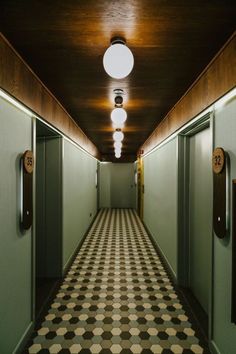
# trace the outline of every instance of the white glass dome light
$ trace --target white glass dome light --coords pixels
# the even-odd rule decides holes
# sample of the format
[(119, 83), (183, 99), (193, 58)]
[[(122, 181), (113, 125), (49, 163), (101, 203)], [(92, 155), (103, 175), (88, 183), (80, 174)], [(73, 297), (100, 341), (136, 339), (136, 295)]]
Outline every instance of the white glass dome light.
[(121, 152), (115, 152), (115, 156), (116, 158), (120, 158), (121, 156)]
[(124, 135), (120, 130), (119, 132), (118, 130), (114, 132), (113, 135), (113, 140), (116, 141), (120, 142), (124, 139)]
[(117, 79), (122, 79), (128, 76), (132, 70), (133, 68), (134, 62), (134, 58), (132, 53), (130, 49), (126, 46), (125, 41), (119, 38), (117, 38), (111, 41), (111, 45), (106, 51), (103, 57), (103, 65), (105, 70), (110, 77)]
[(122, 142), (118, 141), (115, 141), (114, 144), (114, 148), (117, 149), (121, 149), (122, 147)]
[(116, 108), (112, 110), (111, 115), (111, 119), (115, 126), (115, 127), (120, 128), (122, 128), (127, 118), (127, 112), (122, 108)]
[(115, 148), (115, 153), (121, 153), (121, 148)]

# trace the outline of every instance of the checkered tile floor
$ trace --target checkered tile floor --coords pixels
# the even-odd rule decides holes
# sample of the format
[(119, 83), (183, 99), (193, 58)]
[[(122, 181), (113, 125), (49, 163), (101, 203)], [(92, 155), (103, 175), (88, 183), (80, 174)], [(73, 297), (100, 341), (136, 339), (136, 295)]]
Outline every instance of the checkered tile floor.
[(92, 353), (109, 354), (122, 354), (195, 353), (206, 353), (194, 329), (146, 232), (136, 213), (130, 209), (103, 209), (99, 213), (59, 291), (50, 308), (44, 320), (35, 332), (30, 342), (26, 353), (73, 353), (88, 354)]

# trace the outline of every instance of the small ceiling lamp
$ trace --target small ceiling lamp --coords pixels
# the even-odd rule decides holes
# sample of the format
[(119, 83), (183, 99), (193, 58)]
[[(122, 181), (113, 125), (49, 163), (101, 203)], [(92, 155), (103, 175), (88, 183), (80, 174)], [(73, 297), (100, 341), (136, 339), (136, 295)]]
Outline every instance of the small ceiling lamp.
[(125, 110), (122, 108), (116, 108), (112, 110), (111, 115), (111, 119), (114, 124), (115, 127), (118, 128), (122, 128), (127, 118), (127, 114)]
[(115, 141), (114, 144), (115, 149), (118, 148), (116, 149), (121, 149), (122, 147), (122, 142), (118, 141)]
[(105, 70), (110, 77), (117, 79), (123, 79), (129, 75), (133, 68), (134, 62), (134, 58), (131, 50), (127, 47), (124, 39), (115, 37), (111, 41), (111, 45), (106, 51), (103, 57), (103, 65)]
[(120, 158), (121, 156), (121, 152), (116, 152), (115, 155), (116, 158)]
[(114, 89), (113, 92), (115, 95), (114, 101), (115, 103), (115, 107), (120, 108), (122, 108), (123, 104), (123, 100), (124, 90), (119, 88), (118, 89)]
[(124, 136), (124, 135), (121, 131), (117, 129), (113, 134), (113, 139), (114, 141), (118, 141), (121, 142), (123, 140)]
[(121, 148), (115, 148), (115, 153), (121, 153)]

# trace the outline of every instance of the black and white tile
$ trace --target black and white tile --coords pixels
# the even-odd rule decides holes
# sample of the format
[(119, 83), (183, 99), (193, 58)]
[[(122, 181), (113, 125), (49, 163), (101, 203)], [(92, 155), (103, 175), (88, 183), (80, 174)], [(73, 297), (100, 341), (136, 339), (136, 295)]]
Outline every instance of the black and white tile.
[(118, 354), (146, 354), (193, 353), (200, 354), (209, 352), (203, 346), (170, 280), (144, 228), (135, 211), (128, 209), (103, 209), (99, 213), (59, 291), (42, 323), (35, 332), (26, 351), (30, 353), (43, 353)]

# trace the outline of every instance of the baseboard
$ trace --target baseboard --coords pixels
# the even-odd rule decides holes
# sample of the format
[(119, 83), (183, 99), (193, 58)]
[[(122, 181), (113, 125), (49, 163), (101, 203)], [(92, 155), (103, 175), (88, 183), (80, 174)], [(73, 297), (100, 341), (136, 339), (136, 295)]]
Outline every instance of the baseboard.
[(195, 321), (198, 325), (203, 337), (204, 337), (206, 342), (208, 342), (209, 334), (208, 326), (209, 321), (208, 316), (202, 307), (189, 288), (185, 288), (181, 286), (177, 286), (177, 288), (179, 292), (184, 300), (184, 302), (188, 304), (188, 305), (191, 310), (192, 315), (195, 319)]
[[(183, 295), (176, 281), (177, 280), (175, 272), (174, 272), (169, 263), (167, 259), (153, 237), (148, 228), (142, 220), (142, 223), (149, 237), (149, 238), (153, 245), (160, 259), (164, 266), (168, 276), (173, 284), (175, 290), (179, 299), (180, 299), (181, 303), (183, 303), (186, 310), (186, 314), (188, 317), (190, 321), (194, 326), (194, 328), (198, 337), (201, 338), (200, 344), (204, 349), (204, 354), (210, 354), (211, 352), (210, 346), (208, 341), (204, 335), (201, 326), (200, 326), (198, 321), (196, 321), (196, 317), (191, 308), (185, 297)], [(214, 354), (220, 354), (217, 350)]]
[(173, 283), (176, 284), (177, 282), (177, 278), (176, 274), (170, 264), (168, 260), (160, 247), (157, 243), (156, 241), (149, 230), (146, 224), (142, 221), (143, 227), (144, 225), (145, 230), (148, 235), (150, 240), (162, 262), (165, 265), (168, 275)]
[(34, 326), (34, 322), (32, 321), (27, 328), (21, 338), (17, 345), (13, 351), (13, 354), (18, 354), (22, 353), (22, 352), (28, 341), (32, 333)]
[(70, 256), (68, 260), (63, 268), (63, 273), (62, 277), (65, 277), (72, 265), (75, 259), (83, 244), (94, 222), (99, 212), (99, 210), (98, 210), (93, 218), (90, 223), (85, 233), (82, 238), (79, 242), (71, 256)]
[(209, 344), (210, 349), (213, 354), (221, 354), (221, 353), (218, 348), (214, 341), (212, 339)]

